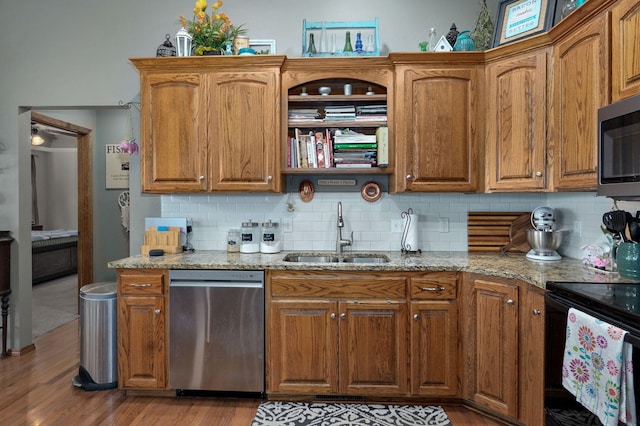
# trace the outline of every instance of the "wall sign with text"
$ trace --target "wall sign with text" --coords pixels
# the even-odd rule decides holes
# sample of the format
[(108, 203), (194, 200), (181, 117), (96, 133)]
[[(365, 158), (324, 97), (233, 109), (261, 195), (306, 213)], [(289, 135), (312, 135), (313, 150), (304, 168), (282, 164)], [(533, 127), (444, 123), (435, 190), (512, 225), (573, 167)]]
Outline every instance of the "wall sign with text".
[(106, 144), (105, 159), (106, 157), (106, 189), (129, 189), (129, 168), (130, 154), (123, 152), (119, 144)]
[(497, 18), (493, 36), (492, 47), (495, 47), (548, 31), (552, 27), (553, 23), (557, 0), (501, 0), (499, 6)]

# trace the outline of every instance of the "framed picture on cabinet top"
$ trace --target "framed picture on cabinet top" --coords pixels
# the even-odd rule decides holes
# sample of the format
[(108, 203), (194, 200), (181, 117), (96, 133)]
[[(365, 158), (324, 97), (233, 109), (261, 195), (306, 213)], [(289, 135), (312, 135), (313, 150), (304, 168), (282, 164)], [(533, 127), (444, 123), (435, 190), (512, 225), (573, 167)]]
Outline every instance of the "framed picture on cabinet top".
[(498, 14), (492, 40), (492, 48), (526, 38), (540, 33), (547, 32), (553, 25), (554, 18), (557, 0), (500, 0), (498, 8)]
[(250, 39), (249, 44), (251, 48), (255, 50), (257, 54), (276, 54), (276, 40), (266, 40)]

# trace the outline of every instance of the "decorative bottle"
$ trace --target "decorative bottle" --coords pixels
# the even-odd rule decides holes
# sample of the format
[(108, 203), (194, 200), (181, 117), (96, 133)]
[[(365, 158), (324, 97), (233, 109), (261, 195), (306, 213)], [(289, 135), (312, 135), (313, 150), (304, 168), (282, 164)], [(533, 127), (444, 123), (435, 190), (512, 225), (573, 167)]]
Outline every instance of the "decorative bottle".
[(320, 52), (324, 53), (328, 52), (327, 43), (328, 43), (327, 38), (326, 25), (324, 21), (322, 23), (321, 33), (320, 36), (321, 37), (320, 42)]
[(345, 42), (344, 49), (343, 47), (343, 52), (353, 52), (351, 41), (350, 31), (346, 31)]
[(436, 32), (435, 28), (431, 28), (430, 30), (428, 44), (428, 50), (431, 51), (435, 51), (436, 46), (438, 41)]
[(561, 18), (563, 19), (565, 18), (572, 12), (577, 8), (576, 1), (574, 0), (566, 0), (562, 8), (561, 14)]
[(355, 51), (358, 53), (362, 53), (363, 51), (363, 44), (360, 31), (359, 33), (358, 31), (355, 44)]
[(314, 35), (315, 34), (311, 33), (309, 35), (309, 42), (307, 52), (309, 54), (313, 54), (317, 53), (316, 47), (315, 46)]

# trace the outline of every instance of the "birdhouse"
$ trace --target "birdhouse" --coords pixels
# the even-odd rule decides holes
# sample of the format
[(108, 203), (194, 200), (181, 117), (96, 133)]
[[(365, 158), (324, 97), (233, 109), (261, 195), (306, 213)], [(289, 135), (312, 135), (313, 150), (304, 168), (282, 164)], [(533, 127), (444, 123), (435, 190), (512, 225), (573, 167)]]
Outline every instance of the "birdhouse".
[(433, 51), (436, 52), (449, 52), (453, 50), (453, 48), (444, 35), (443, 35), (436, 44), (436, 45)]

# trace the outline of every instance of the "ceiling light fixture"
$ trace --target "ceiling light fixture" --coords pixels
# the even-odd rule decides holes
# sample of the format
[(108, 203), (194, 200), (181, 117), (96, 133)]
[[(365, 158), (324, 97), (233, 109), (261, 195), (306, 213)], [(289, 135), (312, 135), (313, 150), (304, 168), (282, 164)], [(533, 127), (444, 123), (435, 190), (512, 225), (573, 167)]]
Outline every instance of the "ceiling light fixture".
[(44, 144), (45, 142), (44, 138), (43, 138), (39, 135), (38, 134), (38, 129), (32, 126), (31, 131), (31, 144), (37, 146)]

